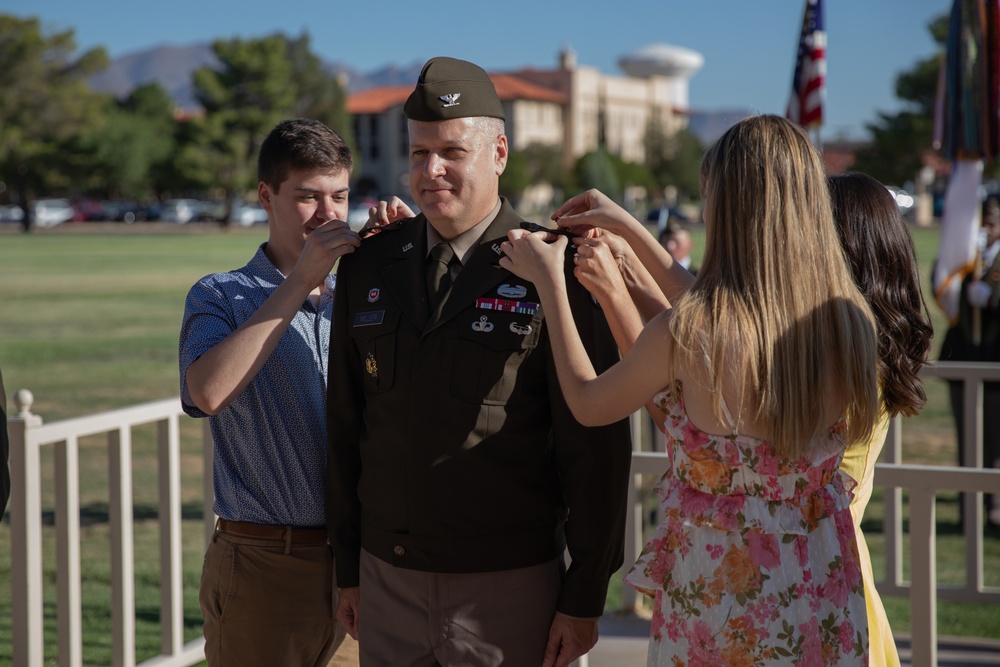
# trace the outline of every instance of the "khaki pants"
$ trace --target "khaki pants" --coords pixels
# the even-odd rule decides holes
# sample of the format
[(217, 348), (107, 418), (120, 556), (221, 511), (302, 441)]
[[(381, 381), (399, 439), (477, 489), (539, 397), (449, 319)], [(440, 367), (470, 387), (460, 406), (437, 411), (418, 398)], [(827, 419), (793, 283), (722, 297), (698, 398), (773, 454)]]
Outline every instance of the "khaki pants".
[(532, 667), (541, 665), (561, 586), (561, 564), (556, 560), (532, 567), (496, 572), (464, 574), (443, 574), (397, 568), (361, 551), (359, 638), (362, 665), (366, 667)]
[(283, 541), (241, 537), (217, 532), (205, 555), (199, 599), (204, 621), (205, 651), (209, 667), (322, 667), (329, 665), (357, 667), (358, 647), (334, 618), (337, 596), (332, 554), (328, 545), (292, 545), (287, 551)]

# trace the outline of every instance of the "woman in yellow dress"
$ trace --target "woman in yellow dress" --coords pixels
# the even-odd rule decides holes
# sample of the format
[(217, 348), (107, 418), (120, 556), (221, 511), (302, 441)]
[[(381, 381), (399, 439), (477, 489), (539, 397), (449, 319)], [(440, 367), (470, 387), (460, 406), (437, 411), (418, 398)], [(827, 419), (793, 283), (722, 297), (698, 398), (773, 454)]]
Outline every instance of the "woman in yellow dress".
[(885, 187), (874, 178), (860, 173), (848, 173), (830, 177), (828, 181), (838, 233), (855, 281), (868, 302), (875, 317), (878, 331), (878, 375), (882, 401), (882, 414), (878, 424), (867, 441), (855, 443), (846, 450), (840, 468), (858, 482), (851, 505), (860, 556), (868, 617), (870, 646), (869, 663), (871, 667), (898, 667), (900, 662), (884, 608), (876, 590), (870, 556), (861, 527), (862, 517), (872, 493), (875, 464), (883, 447), (889, 420), (897, 414), (912, 416), (920, 411), (926, 399), (919, 372), (928, 359), (932, 329), (922, 293), (912, 239), (893, 198)]

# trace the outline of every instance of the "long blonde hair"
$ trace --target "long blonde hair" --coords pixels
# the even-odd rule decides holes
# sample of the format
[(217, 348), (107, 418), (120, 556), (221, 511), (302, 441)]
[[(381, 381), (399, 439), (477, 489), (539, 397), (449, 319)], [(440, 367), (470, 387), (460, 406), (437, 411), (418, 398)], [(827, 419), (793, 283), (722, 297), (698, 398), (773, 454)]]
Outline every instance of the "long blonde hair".
[(741, 408), (763, 427), (776, 451), (792, 458), (803, 454), (810, 438), (824, 429), (830, 393), (843, 403), (848, 442), (860, 440), (871, 431), (878, 416), (875, 324), (867, 303), (854, 284), (835, 229), (825, 177), (819, 155), (801, 128), (776, 115), (747, 117), (729, 129), (705, 155), (702, 172), (705, 199), (706, 249), (696, 282), (676, 306), (670, 325), (676, 343), (672, 366), (706, 364), (715, 417), (723, 421), (722, 392), (725, 378), (734, 378), (741, 392)]

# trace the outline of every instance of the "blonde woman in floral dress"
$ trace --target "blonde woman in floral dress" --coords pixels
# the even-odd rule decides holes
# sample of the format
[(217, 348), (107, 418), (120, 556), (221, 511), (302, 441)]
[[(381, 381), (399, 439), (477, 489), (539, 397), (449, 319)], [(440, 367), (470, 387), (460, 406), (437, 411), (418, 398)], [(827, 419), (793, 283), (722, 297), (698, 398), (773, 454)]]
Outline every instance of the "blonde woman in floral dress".
[(859, 547), (866, 598), (870, 640), (870, 664), (874, 667), (898, 667), (900, 662), (887, 617), (876, 588), (870, 556), (861, 528), (861, 521), (872, 492), (875, 464), (883, 447), (889, 419), (898, 414), (916, 415), (927, 401), (919, 374), (929, 355), (933, 330), (921, 289), (917, 262), (911, 236), (893, 198), (879, 181), (862, 173), (848, 173), (829, 177), (828, 182), (837, 230), (855, 281), (871, 307), (878, 326), (878, 375), (882, 398), (882, 410), (877, 427), (870, 438), (848, 447), (840, 468), (859, 483), (851, 507)]
[[(566, 299), (565, 278), (560, 268), (568, 244), (563, 236), (514, 230), (503, 245), (502, 265), (537, 285), (546, 313), (562, 390), (577, 419), (590, 426), (616, 420), (654, 399), (668, 435), (669, 466), (659, 485), (664, 518), (627, 580), (655, 597), (649, 665), (855, 665), (867, 663), (868, 635), (858, 552), (849, 506), (851, 481), (838, 470), (846, 444), (867, 438), (878, 416), (878, 390), (875, 372), (876, 337), (871, 312), (853, 282), (837, 240), (819, 156), (800, 128), (777, 116), (755, 116), (735, 124), (706, 154), (704, 172), (706, 247), (702, 268), (693, 284), (641, 224), (599, 192), (591, 190), (567, 201), (555, 214), (560, 225), (578, 229), (589, 224), (622, 236), (673, 305), (647, 322), (620, 362), (598, 377), (578, 337)], [(576, 253), (586, 260), (592, 247), (583, 241)], [(691, 288), (679, 295), (669, 288), (687, 281)]]

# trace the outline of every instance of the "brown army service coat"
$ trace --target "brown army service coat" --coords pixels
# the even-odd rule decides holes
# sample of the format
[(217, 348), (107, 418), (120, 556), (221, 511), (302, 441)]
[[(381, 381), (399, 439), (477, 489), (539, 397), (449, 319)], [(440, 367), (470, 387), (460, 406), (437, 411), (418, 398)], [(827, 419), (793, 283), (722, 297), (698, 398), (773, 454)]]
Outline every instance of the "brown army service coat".
[[(536, 565), (560, 556), (568, 544), (571, 559), (557, 609), (575, 617), (594, 617), (602, 614), (609, 578), (622, 564), (626, 497), (631, 450), (628, 420), (590, 429), (576, 422), (562, 397), (536, 288), (499, 266), (500, 244), (522, 220), (505, 199), (497, 217), (485, 232), (433, 317), (427, 313), (424, 278), (427, 220), (421, 215), (386, 228), (340, 261), (335, 295), (327, 412), (330, 443), (328, 463), (327, 518), (336, 561), (338, 586), (358, 586), (360, 548), (395, 566), (430, 572), (490, 572)], [(581, 336), (599, 373), (618, 359), (618, 351), (599, 306), (572, 275), (571, 248), (566, 267), (571, 304)]]

